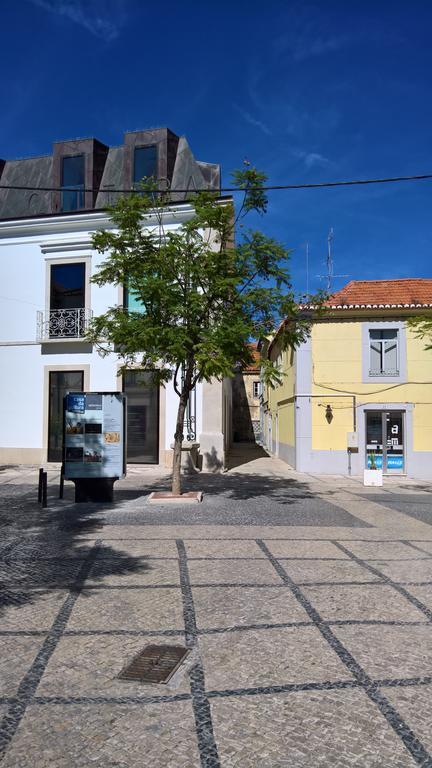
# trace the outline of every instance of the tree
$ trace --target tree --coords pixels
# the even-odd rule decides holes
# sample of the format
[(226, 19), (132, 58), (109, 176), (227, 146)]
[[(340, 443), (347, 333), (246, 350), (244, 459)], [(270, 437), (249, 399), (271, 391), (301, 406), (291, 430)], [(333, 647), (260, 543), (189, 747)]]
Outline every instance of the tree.
[[(242, 192), (242, 203), (235, 219), (232, 201), (220, 200), (215, 192), (195, 192), (191, 202), (195, 213), (175, 232), (165, 231), (163, 214), (170, 206), (170, 194), (158, 191), (154, 181), (145, 181), (139, 193), (122, 197), (110, 213), (115, 230), (97, 232), (93, 238), (93, 246), (107, 257), (91, 280), (98, 285), (111, 283), (125, 286), (142, 304), (142, 311), (132, 311), (118, 305), (92, 321), (88, 336), (105, 353), (115, 350), (126, 369), (133, 365), (152, 371), (155, 381), (164, 383), (171, 379), (179, 400), (174, 443), (172, 493), (181, 493), (181, 455), (185, 412), (190, 394), (197, 382), (232, 376), (236, 366), (249, 364), (252, 360), (249, 341), (271, 334), (284, 317), (291, 321), (284, 324), (283, 345), (297, 346), (308, 335), (309, 321), (299, 310), (292, 291), (287, 265), (290, 252), (282, 245), (259, 231), (243, 231), (238, 243), (234, 239), (234, 227), (250, 212), (266, 213), (267, 200), (263, 187), (267, 177), (248, 165), (233, 174), (234, 185)], [(270, 385), (281, 379), (281, 374), (269, 360), (263, 362), (263, 376)]]
[(407, 325), (413, 330), (415, 337), (426, 341), (425, 350), (429, 351), (432, 350), (432, 317), (424, 315), (419, 316), (408, 318)]

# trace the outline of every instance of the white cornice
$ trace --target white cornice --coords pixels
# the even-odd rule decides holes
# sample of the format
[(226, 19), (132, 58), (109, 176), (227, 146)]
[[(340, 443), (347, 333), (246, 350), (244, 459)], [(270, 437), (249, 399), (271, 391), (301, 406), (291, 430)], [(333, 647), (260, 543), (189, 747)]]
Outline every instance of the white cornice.
[[(343, 310), (341, 311), (358, 310), (370, 310), (383, 309), (387, 310), (400, 309), (409, 309), (432, 308), (432, 303), (370, 303), (366, 303), (362, 304), (328, 304), (323, 307), (324, 311), (336, 311)], [(319, 308), (317, 305), (299, 305), (299, 309), (313, 311)]]
[(40, 243), (40, 249), (43, 254), (50, 254), (87, 250), (92, 250), (93, 248), (92, 241), (86, 237), (82, 240), (78, 241), (64, 241), (52, 243)]
[(327, 306), (326, 309), (337, 310), (368, 309), (394, 309), (428, 308), (432, 307), (432, 303), (367, 303), (361, 304), (332, 304)]
[[(92, 233), (101, 229), (113, 229), (113, 224), (107, 212), (94, 210), (80, 214), (52, 216), (33, 218), (8, 220), (0, 221), (0, 240), (31, 237), (44, 236), (55, 234), (68, 234), (80, 232)], [(171, 205), (161, 214), (164, 226), (176, 226), (188, 220), (195, 212), (191, 204), (181, 203), (176, 205)], [(151, 227), (158, 226), (158, 217), (151, 215), (143, 219), (143, 225)]]
[(20, 219), (0, 221), (0, 238), (19, 237), (30, 237), (32, 236), (68, 233), (84, 231), (95, 231), (102, 227), (108, 227), (111, 223), (109, 218), (105, 212), (93, 212), (71, 216), (65, 215), (26, 219)]

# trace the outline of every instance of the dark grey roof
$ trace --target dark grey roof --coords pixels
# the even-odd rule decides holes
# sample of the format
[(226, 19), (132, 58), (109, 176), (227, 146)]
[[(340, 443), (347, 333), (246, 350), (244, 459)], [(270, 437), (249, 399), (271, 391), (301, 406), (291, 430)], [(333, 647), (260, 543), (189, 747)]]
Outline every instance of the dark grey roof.
[[(6, 161), (0, 179), (0, 185), (13, 185), (35, 187), (51, 187), (52, 171), (52, 156), (31, 158), (19, 160)], [(51, 193), (47, 192), (12, 190), (0, 190), (0, 218), (23, 217), (51, 212)]]
[[(95, 139), (77, 139), (70, 141), (54, 142), (52, 155), (5, 161), (0, 160), (0, 186), (19, 186), (33, 188), (28, 190), (0, 189), (0, 219), (20, 218), (35, 215), (58, 214), (62, 212), (61, 192), (43, 191), (43, 187), (57, 189), (61, 187), (61, 158), (66, 155), (85, 155), (85, 188), (94, 191), (85, 193), (83, 210), (102, 209), (114, 203), (118, 195), (114, 190), (126, 190), (132, 188), (133, 151), (136, 146), (156, 145), (158, 149), (158, 178), (168, 180), (171, 190), (191, 190), (205, 188), (220, 192), (220, 168), (218, 164), (196, 161), (185, 137), (179, 137), (166, 128), (129, 132), (125, 134), (123, 145), (110, 148)], [(179, 191), (173, 195), (173, 200), (180, 201), (187, 198), (187, 192)]]

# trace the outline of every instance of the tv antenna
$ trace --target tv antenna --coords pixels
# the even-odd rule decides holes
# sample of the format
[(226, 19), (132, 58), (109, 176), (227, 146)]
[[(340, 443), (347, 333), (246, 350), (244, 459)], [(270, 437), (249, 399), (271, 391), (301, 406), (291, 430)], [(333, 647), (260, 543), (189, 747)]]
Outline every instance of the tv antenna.
[(322, 280), (326, 280), (326, 292), (331, 293), (333, 286), (333, 282), (334, 278), (347, 278), (350, 276), (347, 274), (334, 274), (333, 246), (334, 236), (334, 232), (333, 227), (331, 227), (328, 234), (327, 241), (327, 254), (326, 261), (327, 275), (318, 275), (318, 278)]

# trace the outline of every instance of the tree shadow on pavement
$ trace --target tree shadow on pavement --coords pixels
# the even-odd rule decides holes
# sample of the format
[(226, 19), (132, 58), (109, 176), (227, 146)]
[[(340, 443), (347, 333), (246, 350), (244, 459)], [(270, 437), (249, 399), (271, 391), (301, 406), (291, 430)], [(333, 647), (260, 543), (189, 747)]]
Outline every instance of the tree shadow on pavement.
[[(37, 502), (37, 485), (8, 483), (2, 486), (0, 505), (0, 632), (2, 628), (1, 617), (8, 606), (20, 607), (37, 601), (43, 595), (56, 589), (68, 589), (76, 587), (87, 562), (94, 555), (95, 534), (102, 531), (104, 520), (100, 514), (99, 505), (68, 504), (50, 496), (48, 508), (43, 509)], [(105, 576), (120, 576), (131, 573), (141, 574), (152, 569), (146, 557), (135, 557), (121, 550), (121, 541), (118, 546), (104, 544), (100, 558), (97, 554), (92, 568), (101, 582)], [(86, 534), (91, 534), (92, 540), (85, 539)]]
[(233, 500), (250, 500), (264, 497), (280, 504), (291, 504), (300, 499), (312, 499), (317, 497), (311, 490), (308, 483), (288, 478), (271, 475), (258, 475), (234, 473), (190, 475), (183, 478), (184, 490), (202, 490), (207, 497), (223, 497)]
[[(130, 490), (126, 500), (119, 489), (114, 495), (114, 502), (93, 505), (107, 526), (164, 526), (190, 525), (293, 526), (331, 526), (368, 527), (365, 523), (338, 506), (331, 503), (331, 498), (326, 498), (312, 490), (310, 485), (306, 482), (287, 477), (272, 475), (257, 475), (232, 472), (222, 474), (200, 473), (183, 476), (183, 491), (202, 491), (204, 495), (202, 504), (147, 504), (147, 496), (151, 491), (162, 489), (160, 480), (135, 490)], [(326, 489), (325, 496), (329, 496)]]

